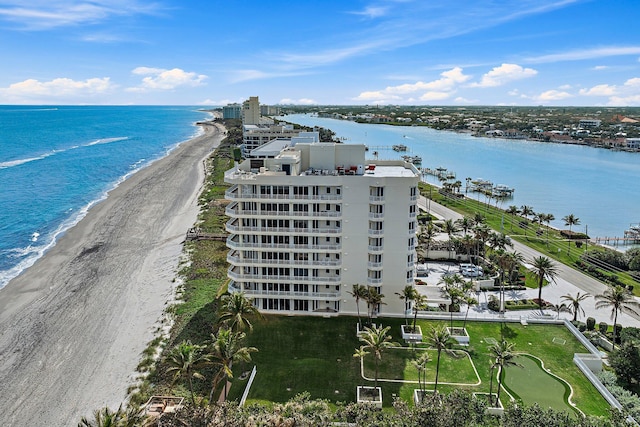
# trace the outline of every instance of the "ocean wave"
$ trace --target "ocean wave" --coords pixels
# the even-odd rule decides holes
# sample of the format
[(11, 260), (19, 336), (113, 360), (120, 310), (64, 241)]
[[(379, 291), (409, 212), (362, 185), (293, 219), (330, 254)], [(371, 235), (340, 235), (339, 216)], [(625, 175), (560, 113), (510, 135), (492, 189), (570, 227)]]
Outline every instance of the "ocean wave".
[(110, 138), (98, 139), (89, 143), (85, 145), (82, 145), (86, 147), (95, 145), (106, 144), (119, 141), (126, 140), (129, 138), (127, 137), (113, 137), (115, 138)]
[(83, 147), (88, 147), (96, 145), (106, 144), (129, 139), (129, 137), (114, 137), (108, 138), (98, 139), (82, 145), (75, 145), (65, 149), (53, 150), (50, 152), (43, 154), (39, 156), (13, 160), (8, 161), (4, 162), (0, 162), (0, 169), (18, 166), (27, 163), (35, 161), (42, 160), (55, 154), (57, 154)]

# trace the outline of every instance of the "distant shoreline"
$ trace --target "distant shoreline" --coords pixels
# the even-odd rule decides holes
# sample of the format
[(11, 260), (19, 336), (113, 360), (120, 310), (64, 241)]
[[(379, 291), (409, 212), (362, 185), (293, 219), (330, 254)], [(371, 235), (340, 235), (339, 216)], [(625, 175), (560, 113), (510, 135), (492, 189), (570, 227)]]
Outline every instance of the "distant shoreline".
[(0, 400), (0, 424), (16, 426), (51, 425), (75, 425), (81, 417), (105, 405), (116, 409), (125, 398), (127, 386), (134, 382), (135, 370), (146, 343), (152, 339), (167, 302), (173, 297), (176, 273), (186, 230), (194, 225), (199, 211), (197, 200), (204, 178), (203, 161), (224, 138), (224, 128), (220, 125), (202, 125), (205, 130), (203, 134), (180, 144), (167, 155), (135, 173), (110, 191), (107, 198), (91, 208), (84, 218), (66, 232), (50, 250), (33, 265), (0, 290), (0, 393), (7, 398)]

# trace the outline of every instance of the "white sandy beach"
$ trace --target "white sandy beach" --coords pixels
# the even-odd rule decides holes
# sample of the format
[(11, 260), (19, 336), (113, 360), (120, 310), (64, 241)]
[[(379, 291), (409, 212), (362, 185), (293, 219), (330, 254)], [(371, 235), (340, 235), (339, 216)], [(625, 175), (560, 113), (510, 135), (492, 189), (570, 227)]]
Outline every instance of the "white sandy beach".
[(75, 426), (83, 415), (89, 416), (96, 409), (106, 406), (116, 409), (126, 398), (126, 389), (135, 380), (135, 369), (147, 344), (154, 336), (154, 330), (174, 292), (174, 280), (186, 231), (196, 220), (198, 211), (197, 200), (204, 179), (203, 160), (224, 137), (223, 126), (207, 126), (203, 135), (182, 144), (169, 155), (135, 174), (111, 192), (106, 200), (93, 207), (84, 219), (66, 233), (44, 257), (0, 291), (0, 426)]

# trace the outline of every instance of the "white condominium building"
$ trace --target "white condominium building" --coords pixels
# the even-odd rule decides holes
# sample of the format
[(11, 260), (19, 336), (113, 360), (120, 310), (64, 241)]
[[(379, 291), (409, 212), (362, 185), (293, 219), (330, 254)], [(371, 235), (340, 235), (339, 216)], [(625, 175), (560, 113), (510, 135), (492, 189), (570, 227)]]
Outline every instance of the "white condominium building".
[[(381, 314), (404, 314), (408, 307), (395, 294), (414, 282), (414, 273), (417, 221), (417, 205), (419, 173), (412, 164), (402, 161), (365, 161), (365, 145), (356, 144), (321, 143), (299, 143), (284, 149), (274, 158), (248, 159), (225, 173), (225, 181), (234, 185), (225, 193), (229, 203), (225, 212), (230, 218), (225, 227), (231, 234), (227, 240), (230, 292), (244, 292), (262, 312), (313, 315), (357, 314), (355, 299), (349, 294), (354, 284), (373, 287), (385, 296), (377, 312)], [(361, 302), (360, 312), (366, 313), (366, 303)]]

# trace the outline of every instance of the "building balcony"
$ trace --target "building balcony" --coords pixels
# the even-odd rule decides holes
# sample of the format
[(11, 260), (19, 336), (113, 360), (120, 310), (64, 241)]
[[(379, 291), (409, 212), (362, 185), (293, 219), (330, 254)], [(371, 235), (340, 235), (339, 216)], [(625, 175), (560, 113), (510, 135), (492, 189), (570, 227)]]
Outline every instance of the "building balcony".
[(373, 269), (378, 269), (383, 267), (383, 262), (368, 262), (367, 265), (368, 268)]
[(383, 279), (381, 278), (367, 278), (367, 284), (370, 285), (379, 285), (383, 283)]
[(333, 277), (320, 277), (284, 275), (278, 275), (241, 273), (233, 271), (233, 266), (229, 268), (227, 275), (229, 278), (235, 281), (265, 281), (283, 283), (297, 283), (295, 284), (304, 283), (312, 284), (325, 283), (323, 284), (332, 283), (340, 283), (341, 278), (339, 276)]
[(302, 227), (261, 227), (259, 226), (255, 227), (233, 224), (233, 222), (238, 222), (235, 217), (226, 223), (225, 226), (226, 231), (230, 233), (253, 234), (257, 233), (276, 234), (288, 234), (303, 235), (308, 234), (312, 235), (325, 234), (339, 234), (343, 231), (341, 227), (336, 227), (330, 228), (324, 227), (320, 228)]
[(288, 249), (302, 251), (340, 251), (342, 247), (341, 243), (317, 245), (304, 244), (282, 243), (272, 243), (250, 242), (242, 242), (233, 240), (234, 235), (227, 238), (226, 244), (228, 248), (233, 250), (254, 249)]
[(382, 252), (383, 250), (383, 246), (379, 245), (369, 245), (368, 247), (368, 251), (371, 252)]
[(411, 197), (410, 195), (410, 200), (413, 201), (417, 201), (418, 197), (418, 195), (412, 195)]
[(377, 204), (384, 203), (385, 199), (385, 197), (383, 196), (370, 196), (369, 201), (373, 204)]
[(293, 267), (297, 266), (324, 267), (340, 267), (342, 264), (341, 260), (292, 260), (270, 259), (264, 259), (242, 258), (238, 256), (231, 255), (227, 255), (227, 261), (231, 264), (239, 266), (248, 265), (254, 266), (261, 265), (269, 265), (288, 266)]
[(234, 293), (242, 292), (248, 297), (279, 296), (286, 297), (316, 299), (320, 300), (323, 299), (328, 300), (326, 299), (336, 300), (341, 298), (341, 291), (329, 292), (309, 292), (287, 291), (282, 291), (254, 289), (242, 289), (241, 284), (231, 281), (228, 286), (229, 292)]
[(383, 219), (384, 217), (384, 213), (377, 213), (369, 212), (369, 218), (372, 219)]
[(384, 230), (377, 230), (369, 229), (368, 232), (369, 235), (375, 236), (379, 236), (384, 234)]
[(240, 192), (237, 188), (233, 188), (225, 191), (225, 198), (229, 200), (260, 200), (264, 201), (279, 200), (283, 200), (302, 201), (306, 200), (311, 201), (342, 201), (342, 195), (333, 194), (317, 195), (280, 194), (263, 194), (247, 192)]
[(251, 210), (245, 210), (236, 205), (227, 206), (225, 210), (226, 215), (233, 218), (240, 217), (294, 217), (298, 218), (303, 217), (314, 218), (318, 218), (341, 217), (342, 213), (339, 211), (322, 211), (318, 212), (304, 211), (273, 211)]

